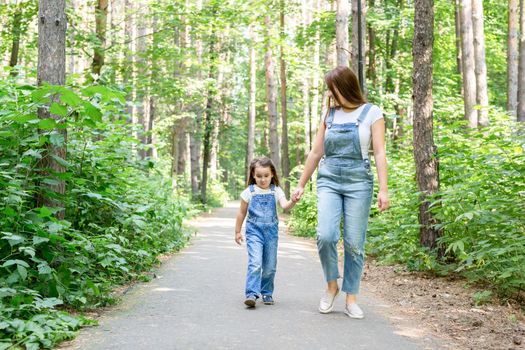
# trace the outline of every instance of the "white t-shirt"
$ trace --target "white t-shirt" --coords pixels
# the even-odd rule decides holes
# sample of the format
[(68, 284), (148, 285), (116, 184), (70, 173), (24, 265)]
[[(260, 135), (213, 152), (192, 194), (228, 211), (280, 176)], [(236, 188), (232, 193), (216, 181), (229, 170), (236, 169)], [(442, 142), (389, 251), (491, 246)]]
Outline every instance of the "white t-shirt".
[[(359, 136), (363, 158), (368, 158), (368, 151), (370, 147), (371, 139), (371, 126), (377, 121), (383, 118), (383, 114), (380, 108), (375, 105), (372, 105), (369, 110), (362, 124), (359, 125)], [(350, 112), (346, 112), (341, 109), (336, 109), (334, 115), (333, 124), (353, 123), (357, 122), (359, 116), (365, 105), (364, 104), (357, 109)]]
[[(285, 197), (285, 195), (283, 191), (280, 187), (276, 186), (275, 186), (274, 190), (274, 194), (276, 202), (277, 203), (279, 203), (280, 199), (284, 197)], [(247, 203), (249, 203), (252, 197), (252, 192), (251, 192), (249, 187), (248, 187), (240, 195), (243, 200)], [(267, 194), (271, 193), (271, 188), (265, 189), (260, 188), (256, 185), (254, 185), (254, 193), (257, 194)]]

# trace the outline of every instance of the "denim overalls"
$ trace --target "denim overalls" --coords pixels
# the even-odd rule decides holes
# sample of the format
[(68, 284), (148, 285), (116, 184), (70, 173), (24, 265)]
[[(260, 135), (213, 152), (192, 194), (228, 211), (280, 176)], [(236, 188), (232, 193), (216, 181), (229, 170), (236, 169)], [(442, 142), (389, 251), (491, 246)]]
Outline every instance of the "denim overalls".
[(373, 175), (370, 168), (370, 163), (367, 157), (363, 159), (359, 137), (359, 126), (365, 118), (372, 104), (366, 104), (363, 108), (356, 123), (333, 124), (335, 109), (331, 109), (326, 121), (326, 131), (324, 139), (324, 158), (321, 162), (318, 173), (317, 182), (318, 212), (317, 241), (318, 250), (326, 282), (335, 280), (339, 277), (338, 264), (337, 243), (340, 237), (340, 222), (342, 215), (344, 222), (344, 275), (342, 287), (342, 291), (351, 294), (358, 294), (364, 260), (364, 246), (369, 215), (373, 192)]
[(249, 186), (252, 196), (248, 208), (248, 216), (246, 224), (246, 239), (248, 255), (248, 263), (245, 293), (246, 297), (264, 295), (272, 295), (274, 287), (274, 279), (276, 270), (278, 238), (278, 221), (275, 196), (275, 185), (270, 185), (271, 193), (265, 194), (256, 194), (253, 184)]

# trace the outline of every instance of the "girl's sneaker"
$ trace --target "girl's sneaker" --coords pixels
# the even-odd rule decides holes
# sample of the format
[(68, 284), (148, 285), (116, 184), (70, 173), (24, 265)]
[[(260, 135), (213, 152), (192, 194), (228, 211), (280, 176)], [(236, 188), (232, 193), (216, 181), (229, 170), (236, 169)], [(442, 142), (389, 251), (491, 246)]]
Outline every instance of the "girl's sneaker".
[(352, 304), (347, 304), (345, 308), (345, 314), (352, 318), (359, 319), (360, 319), (364, 318), (364, 314), (360, 307), (355, 303), (350, 303)]
[(244, 304), (251, 308), (255, 307), (256, 305), (256, 297), (253, 295), (251, 295), (245, 298)]
[(274, 303), (274, 301), (271, 295), (263, 295), (262, 298), (263, 303), (266, 305), (273, 305)]

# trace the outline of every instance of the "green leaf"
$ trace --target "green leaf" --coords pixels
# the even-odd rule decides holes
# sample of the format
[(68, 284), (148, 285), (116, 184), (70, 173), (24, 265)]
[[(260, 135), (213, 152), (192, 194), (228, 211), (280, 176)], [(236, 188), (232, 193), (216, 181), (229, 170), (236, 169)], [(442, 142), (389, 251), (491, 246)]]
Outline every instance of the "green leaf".
[(92, 104), (88, 102), (84, 102), (83, 104), (86, 115), (90, 117), (93, 121), (97, 122), (101, 122), (102, 120), (102, 114), (98, 108), (97, 108)]
[(56, 162), (62, 166), (66, 167), (70, 167), (72, 164), (68, 162), (64, 159), (58, 156), (54, 155), (52, 155), (52, 157)]
[(56, 128), (57, 124), (55, 120), (51, 118), (41, 119), (38, 125), (40, 129), (47, 130), (51, 130), (55, 128)]
[(62, 133), (58, 132), (54, 132), (49, 135), (49, 137), (50, 143), (55, 146), (60, 147), (64, 145), (65, 141), (64, 135)]
[(46, 242), (50, 241), (48, 240), (50, 239), (46, 237), (34, 236), (33, 237), (33, 244), (36, 245)]
[(54, 101), (51, 105), (50, 109), (50, 113), (60, 116), (64, 117), (67, 116), (68, 112), (67, 107), (61, 105), (55, 102)]
[(17, 265), (17, 270), (19, 274), (23, 281), (24, 280), (27, 278), (27, 270), (24, 266), (20, 265)]
[(16, 264), (18, 266), (29, 267), (29, 266), (25, 261), (17, 259), (13, 259), (11, 260), (7, 260), (2, 266), (2, 267), (6, 267), (11, 266)]
[(71, 91), (65, 88), (61, 89), (60, 90), (60, 100), (64, 103), (72, 107), (76, 107), (80, 105), (83, 101), (78, 95)]

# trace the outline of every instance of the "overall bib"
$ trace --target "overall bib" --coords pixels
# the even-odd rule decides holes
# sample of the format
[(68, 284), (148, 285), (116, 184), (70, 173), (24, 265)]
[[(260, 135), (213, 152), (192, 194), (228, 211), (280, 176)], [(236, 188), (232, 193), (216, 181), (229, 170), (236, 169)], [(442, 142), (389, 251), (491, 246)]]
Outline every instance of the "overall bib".
[(274, 279), (276, 270), (278, 238), (278, 221), (275, 196), (275, 185), (270, 185), (271, 193), (265, 194), (256, 194), (254, 185), (250, 185), (250, 191), (252, 195), (248, 208), (248, 216), (246, 226), (246, 239), (248, 255), (248, 264), (245, 293), (246, 297), (264, 295), (272, 295), (274, 287)]
[(366, 104), (360, 114), (356, 123), (333, 124), (335, 109), (331, 109), (326, 121), (326, 131), (324, 141), (324, 149), (325, 155), (320, 164), (317, 180), (318, 214), (317, 239), (317, 246), (326, 282), (336, 280), (339, 276), (338, 264), (337, 243), (340, 237), (340, 223), (343, 216), (344, 262), (344, 269), (342, 291), (351, 294), (358, 294), (364, 261), (364, 246), (370, 209), (373, 193), (373, 175), (371, 171), (369, 159), (362, 154), (359, 136), (359, 129), (372, 104)]

